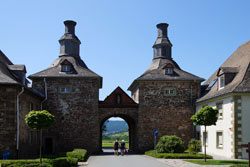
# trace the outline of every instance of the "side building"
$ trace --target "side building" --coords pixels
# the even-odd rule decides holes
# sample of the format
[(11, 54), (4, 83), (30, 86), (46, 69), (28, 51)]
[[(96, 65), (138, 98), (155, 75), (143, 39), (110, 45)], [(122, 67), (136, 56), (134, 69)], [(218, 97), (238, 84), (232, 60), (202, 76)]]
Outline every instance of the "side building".
[(11, 62), (4, 53), (0, 51), (0, 153), (10, 152), (10, 158), (16, 158), (20, 157), (22, 158), (29, 157), (35, 155), (39, 152), (39, 147), (37, 147), (39, 142), (39, 138), (37, 132), (32, 130), (26, 125), (25, 120), (25, 116), (29, 111), (34, 110), (40, 110), (41, 101), (43, 100), (44, 96), (43, 94), (36, 90), (28, 87), (28, 81), (26, 78), (26, 69), (24, 65), (16, 65)]
[(158, 31), (158, 35), (156, 41), (153, 46), (154, 54), (152, 62), (146, 72), (144, 73), (132, 83), (128, 89), (132, 92), (132, 98), (137, 102), (139, 102), (138, 117), (138, 139), (137, 143), (139, 150), (143, 151), (152, 149), (154, 145), (153, 129), (159, 129), (159, 137), (166, 135), (176, 135), (182, 138), (186, 145), (193, 136), (194, 129), (190, 118), (194, 112), (194, 108), (195, 100), (200, 97), (200, 84), (204, 79), (200, 78), (181, 69), (172, 57), (172, 45), (169, 39), (167, 30), (168, 24), (162, 23), (157, 25)]
[[(247, 160), (248, 156), (245, 149), (241, 148), (241, 144), (247, 144), (250, 140), (249, 122), (250, 120), (250, 60), (250, 40), (248, 42), (242, 45), (224, 62), (206, 82), (202, 86), (202, 97), (197, 100), (196, 105), (196, 110), (198, 111), (203, 107), (208, 105), (219, 109), (218, 122), (217, 120), (216, 126), (207, 127), (207, 134), (205, 134), (203, 126), (197, 128), (198, 133), (200, 133), (202, 141), (203, 150), (206, 143), (207, 149), (207, 153), (228, 158), (243, 158)], [(207, 138), (207, 142), (205, 143), (205, 138)]]

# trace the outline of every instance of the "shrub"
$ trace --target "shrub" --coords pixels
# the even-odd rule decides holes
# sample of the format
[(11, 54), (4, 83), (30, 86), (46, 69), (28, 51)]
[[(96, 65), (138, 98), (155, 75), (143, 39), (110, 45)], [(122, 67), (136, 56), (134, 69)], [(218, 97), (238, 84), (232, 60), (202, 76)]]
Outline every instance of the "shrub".
[(87, 157), (87, 150), (83, 149), (75, 149), (71, 152), (67, 152), (67, 157), (74, 158), (75, 158), (79, 161), (85, 161)]
[(184, 151), (184, 142), (181, 140), (182, 139), (176, 136), (169, 136), (165, 135), (167, 136), (162, 136), (156, 146), (156, 149), (158, 153), (183, 153)]
[(200, 151), (201, 147), (201, 145), (200, 141), (195, 139), (191, 139), (188, 144), (188, 151), (192, 153), (196, 153)]
[[(1, 167), (38, 167), (40, 164), (39, 160), (2, 160), (1, 162), (0, 160)], [(49, 163), (45, 162), (41, 164), (41, 167), (52, 167)]]
[[(145, 154), (149, 156), (151, 156), (156, 158), (171, 159), (203, 159), (204, 157), (204, 155), (202, 154), (196, 153), (198, 154), (186, 153), (158, 153), (153, 150), (149, 150), (151, 151), (146, 151)], [(207, 159), (212, 159), (213, 157), (209, 155), (206, 155)]]
[(76, 158), (64, 157), (60, 157), (62, 158), (57, 158), (52, 161), (52, 163), (53, 167), (68, 167), (77, 166), (77, 162), (78, 162)]

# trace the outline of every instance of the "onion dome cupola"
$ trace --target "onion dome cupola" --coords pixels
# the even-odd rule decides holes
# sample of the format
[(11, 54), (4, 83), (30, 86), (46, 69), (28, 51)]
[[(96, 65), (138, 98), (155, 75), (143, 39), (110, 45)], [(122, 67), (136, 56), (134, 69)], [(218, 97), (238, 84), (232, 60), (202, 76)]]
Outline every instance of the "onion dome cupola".
[(157, 24), (158, 34), (157, 38), (153, 46), (154, 50), (154, 59), (160, 58), (171, 59), (172, 59), (171, 51), (172, 47), (172, 45), (168, 37), (168, 30), (167, 32), (168, 24), (166, 23), (159, 23), (161, 24)]

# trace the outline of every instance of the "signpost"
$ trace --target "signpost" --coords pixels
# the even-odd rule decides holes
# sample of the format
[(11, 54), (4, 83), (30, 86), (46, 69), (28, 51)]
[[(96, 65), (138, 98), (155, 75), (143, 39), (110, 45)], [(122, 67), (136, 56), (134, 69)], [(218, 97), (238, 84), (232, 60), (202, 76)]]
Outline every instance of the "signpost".
[(159, 133), (160, 132), (156, 129), (153, 130), (154, 140), (154, 151), (156, 148), (156, 137), (157, 137)]
[(250, 167), (250, 142), (247, 144), (242, 144), (241, 147), (245, 148), (249, 148), (245, 151), (248, 153), (249, 164), (249, 167)]

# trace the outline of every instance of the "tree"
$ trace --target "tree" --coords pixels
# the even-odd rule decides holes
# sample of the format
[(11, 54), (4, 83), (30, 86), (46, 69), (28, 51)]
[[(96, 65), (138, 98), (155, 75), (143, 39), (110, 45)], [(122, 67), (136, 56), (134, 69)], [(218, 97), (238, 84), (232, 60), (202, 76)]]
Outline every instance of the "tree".
[(194, 125), (201, 125), (205, 126), (205, 135), (206, 135), (205, 137), (204, 152), (205, 153), (204, 158), (205, 163), (206, 161), (206, 141), (207, 135), (206, 128), (207, 126), (216, 125), (216, 124), (218, 117), (218, 109), (215, 109), (210, 106), (206, 106), (204, 107), (194, 114), (191, 118), (191, 121), (192, 119)]
[(45, 110), (41, 110), (43, 111), (31, 111), (26, 115), (25, 119), (26, 123), (31, 129), (38, 130), (40, 131), (40, 164), (42, 161), (42, 130), (50, 128), (55, 121), (55, 120), (54, 116), (47, 111)]

